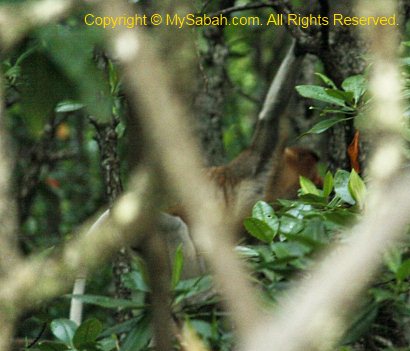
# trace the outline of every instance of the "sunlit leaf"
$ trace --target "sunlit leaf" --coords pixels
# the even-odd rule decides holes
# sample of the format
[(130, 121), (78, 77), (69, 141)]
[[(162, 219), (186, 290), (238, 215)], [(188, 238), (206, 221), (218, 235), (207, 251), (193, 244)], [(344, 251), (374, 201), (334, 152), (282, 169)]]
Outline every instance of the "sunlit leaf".
[(335, 175), (334, 180), (334, 185), (335, 193), (345, 202), (349, 204), (354, 205), (356, 202), (352, 196), (349, 189), (349, 185), (350, 173), (346, 171), (342, 170), (338, 170)]
[(349, 182), (349, 192), (362, 210), (364, 203), (366, 195), (366, 187), (363, 181), (353, 168), (353, 170), (350, 175)]
[(50, 327), (51, 330), (55, 337), (66, 344), (67, 345), (73, 345), (73, 338), (76, 331), (78, 327), (76, 323), (71, 320), (62, 318), (60, 319), (55, 319), (51, 322)]
[(328, 197), (331, 193), (333, 189), (333, 177), (331, 173), (331, 172), (328, 171), (325, 176), (323, 182), (323, 195), (324, 197)]
[(344, 100), (340, 98), (333, 96), (329, 94), (326, 88), (320, 86), (310, 85), (301, 85), (296, 87), (297, 92), (302, 96), (308, 98), (317, 100), (331, 104), (343, 107), (347, 106), (346, 105)]
[(302, 192), (302, 194), (311, 194), (319, 196), (321, 195), (321, 192), (320, 191), (311, 180), (300, 175), (299, 180)]
[(337, 89), (337, 87), (335, 83), (328, 77), (325, 75), (318, 72), (316, 72), (315, 75), (319, 77), (323, 82), (331, 88), (333, 89)]
[(365, 77), (362, 75), (354, 75), (356, 76), (351, 76), (345, 79), (342, 84), (342, 88), (347, 92), (352, 92), (355, 103), (358, 103), (361, 97), (362, 97), (366, 90), (366, 82), (367, 84)]
[(180, 280), (183, 268), (184, 260), (183, 253), (183, 249), (182, 242), (177, 248), (175, 254), (174, 260), (172, 268), (172, 280), (171, 278), (172, 283), (172, 287), (175, 288), (177, 284)]
[(275, 232), (277, 232), (279, 224), (278, 219), (272, 207), (267, 203), (263, 201), (258, 201), (254, 206), (252, 212), (252, 217), (260, 220), (264, 222)]

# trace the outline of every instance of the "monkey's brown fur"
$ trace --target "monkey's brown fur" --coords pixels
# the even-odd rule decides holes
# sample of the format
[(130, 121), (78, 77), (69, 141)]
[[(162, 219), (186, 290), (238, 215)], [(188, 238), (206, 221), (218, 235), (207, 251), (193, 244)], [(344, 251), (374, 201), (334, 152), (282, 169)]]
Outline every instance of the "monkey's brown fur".
[[(321, 186), (322, 180), (318, 173), (317, 166), (318, 158), (316, 154), (308, 149), (300, 147), (288, 147), (283, 150), (281, 155), (278, 157), (273, 156), (271, 161), (265, 171), (259, 172), (255, 175), (251, 172), (253, 159), (251, 150), (245, 150), (236, 158), (227, 165), (216, 167), (211, 167), (206, 170), (207, 174), (215, 184), (220, 195), (221, 200), (231, 209), (238, 222), (242, 222), (243, 219), (250, 215), (253, 205), (259, 200), (264, 200), (268, 202), (274, 202), (277, 198), (292, 199), (296, 197), (299, 186), (299, 177), (303, 176), (309, 179), (317, 185)], [(168, 213), (179, 216), (185, 221), (187, 220), (184, 211), (183, 206), (176, 206), (167, 211)]]

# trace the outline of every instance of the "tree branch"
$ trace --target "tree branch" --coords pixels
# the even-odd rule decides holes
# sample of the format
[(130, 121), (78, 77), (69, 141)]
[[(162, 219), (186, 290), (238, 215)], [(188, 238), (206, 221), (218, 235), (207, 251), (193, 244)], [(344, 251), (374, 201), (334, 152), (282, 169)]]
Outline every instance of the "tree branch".
[[(400, 75), (398, 69), (396, 54), (398, 45), (398, 29), (386, 28), (378, 30), (373, 28), (367, 32), (367, 40), (372, 44), (374, 57), (372, 82), (373, 102), (373, 110), (369, 124), (377, 135), (377, 151), (370, 166), (372, 183), (372, 191), (369, 196), (366, 211), (360, 223), (354, 227), (350, 234), (348, 244), (334, 248), (311, 274), (311, 278), (303, 282), (282, 301), (280, 311), (269, 320), (263, 321), (254, 334), (244, 346), (243, 350), (269, 351), (273, 344), (282, 351), (331, 349), (343, 333), (359, 298), (382, 264), (383, 253), (392, 245), (398, 242), (407, 232), (410, 221), (410, 173), (400, 172), (403, 148), (400, 132), (403, 111), (400, 105)], [(394, 2), (389, 2), (389, 6), (382, 0), (372, 1), (360, 0), (361, 16), (377, 16), (395, 13)]]
[[(152, 147), (150, 151), (153, 158), (159, 162), (165, 177), (166, 184), (176, 192), (188, 210), (188, 218), (192, 226), (192, 234), (198, 246), (203, 253), (215, 274), (215, 281), (223, 293), (237, 327), (238, 334), (242, 337), (248, 332), (258, 315), (257, 294), (252, 288), (240, 263), (232, 250), (232, 229), (227, 222), (229, 215), (213, 194), (218, 194), (202, 171), (201, 158), (194, 138), (188, 129), (187, 113), (175, 96), (167, 74), (144, 33), (140, 30), (130, 31), (122, 29), (117, 31), (106, 31), (119, 62), (122, 66), (125, 83), (130, 93), (131, 101), (135, 108), (141, 111), (143, 130)], [(102, 1), (102, 13), (114, 16), (132, 12), (121, 0), (116, 2)]]
[(20, 255), (17, 246), (18, 220), (17, 219), (17, 206), (15, 197), (12, 192), (14, 185), (12, 181), (13, 178), (12, 173), (14, 166), (11, 156), (13, 152), (10, 143), (10, 139), (7, 130), (4, 104), (3, 85), (3, 78), (0, 73), (0, 244), (0, 276), (6, 273), (9, 268), (17, 264), (20, 260)]
[(7, 49), (13, 46), (27, 34), (32, 29), (66, 17), (80, 2), (79, 0), (36, 0), (38, 1), (25, 2), (21, 4), (13, 5), (6, 5), (0, 6), (0, 47)]

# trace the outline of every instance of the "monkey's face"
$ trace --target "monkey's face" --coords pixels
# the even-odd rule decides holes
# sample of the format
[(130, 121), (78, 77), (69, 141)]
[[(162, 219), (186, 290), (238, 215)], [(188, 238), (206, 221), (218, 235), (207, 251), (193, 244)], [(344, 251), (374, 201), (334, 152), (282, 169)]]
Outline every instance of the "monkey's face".
[(287, 197), (295, 197), (299, 188), (299, 177), (302, 176), (311, 180), (317, 187), (322, 187), (323, 181), (318, 172), (317, 165), (319, 159), (317, 155), (311, 150), (299, 147), (286, 147), (284, 155), (284, 161), (285, 165), (283, 173), (283, 183)]

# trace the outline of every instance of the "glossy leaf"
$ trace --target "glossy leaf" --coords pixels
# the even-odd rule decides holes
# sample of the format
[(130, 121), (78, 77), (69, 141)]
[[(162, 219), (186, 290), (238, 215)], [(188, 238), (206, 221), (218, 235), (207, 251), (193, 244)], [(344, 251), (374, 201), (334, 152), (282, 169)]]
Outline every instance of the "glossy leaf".
[(358, 103), (361, 97), (362, 97), (366, 90), (366, 80), (363, 75), (354, 75), (356, 76), (351, 76), (345, 79), (342, 84), (342, 88), (347, 92), (352, 92), (355, 103)]
[(94, 319), (89, 319), (83, 322), (77, 329), (73, 338), (73, 343), (76, 348), (81, 348), (82, 345), (96, 341), (97, 338), (101, 332), (103, 327), (101, 322), (97, 319), (93, 318)]
[(295, 218), (292, 216), (285, 215), (280, 218), (280, 232), (286, 235), (287, 234), (296, 234), (300, 232), (303, 228), (303, 222), (301, 219)]
[(304, 135), (309, 134), (318, 134), (322, 133), (330, 128), (335, 125), (339, 123), (347, 121), (347, 119), (342, 117), (334, 117), (332, 118), (326, 119), (317, 123), (311, 129), (307, 131)]
[(183, 268), (184, 260), (183, 253), (183, 249), (182, 242), (177, 248), (175, 254), (172, 270), (172, 280), (171, 278), (172, 284), (172, 288), (175, 288), (178, 283), (180, 280)]
[(337, 87), (335, 83), (328, 77), (325, 75), (318, 72), (316, 72), (315, 75), (319, 77), (323, 82), (331, 88), (333, 89), (337, 89)]
[(363, 208), (365, 200), (366, 194), (366, 187), (363, 181), (359, 175), (358, 175), (354, 169), (353, 169), (350, 175), (349, 181), (349, 185), (348, 185), (350, 193), (361, 209)]
[(346, 104), (352, 104), (353, 102), (353, 98), (354, 96), (352, 92), (348, 91), (343, 91), (336, 89), (326, 89), (326, 93), (330, 96), (334, 97), (335, 98), (343, 100)]
[(331, 193), (333, 189), (333, 185), (334, 183), (332, 174), (328, 171), (325, 176), (323, 182), (323, 195), (324, 197), (328, 197)]
[(265, 222), (259, 219), (255, 218), (246, 218), (244, 221), (244, 225), (246, 230), (254, 237), (261, 241), (265, 242), (266, 243), (270, 243), (273, 239), (275, 236), (275, 231)]
[(73, 338), (76, 331), (78, 327), (76, 323), (68, 319), (61, 318), (63, 319), (56, 319), (51, 322), (50, 327), (51, 330), (55, 337), (66, 344), (72, 346), (73, 344)]
[(350, 173), (346, 171), (342, 170), (338, 170), (335, 175), (334, 180), (334, 185), (335, 193), (345, 202), (349, 204), (353, 205), (356, 203), (349, 190), (349, 185)]
[(68, 100), (58, 103), (55, 109), (55, 112), (60, 113), (64, 113), (77, 111), (82, 109), (83, 107), (84, 109), (84, 104), (71, 100)]
[(297, 92), (302, 96), (308, 98), (318, 100), (327, 103), (342, 107), (345, 107), (346, 105), (344, 100), (340, 98), (333, 96), (328, 92), (326, 88), (320, 86), (310, 85), (301, 85), (296, 87)]
[(311, 194), (319, 196), (321, 195), (320, 191), (311, 180), (300, 175), (299, 180), (302, 192), (302, 194)]
[(278, 219), (272, 207), (267, 203), (263, 201), (258, 201), (253, 208), (252, 212), (252, 216), (255, 218), (265, 222), (274, 232), (277, 232), (279, 224)]

